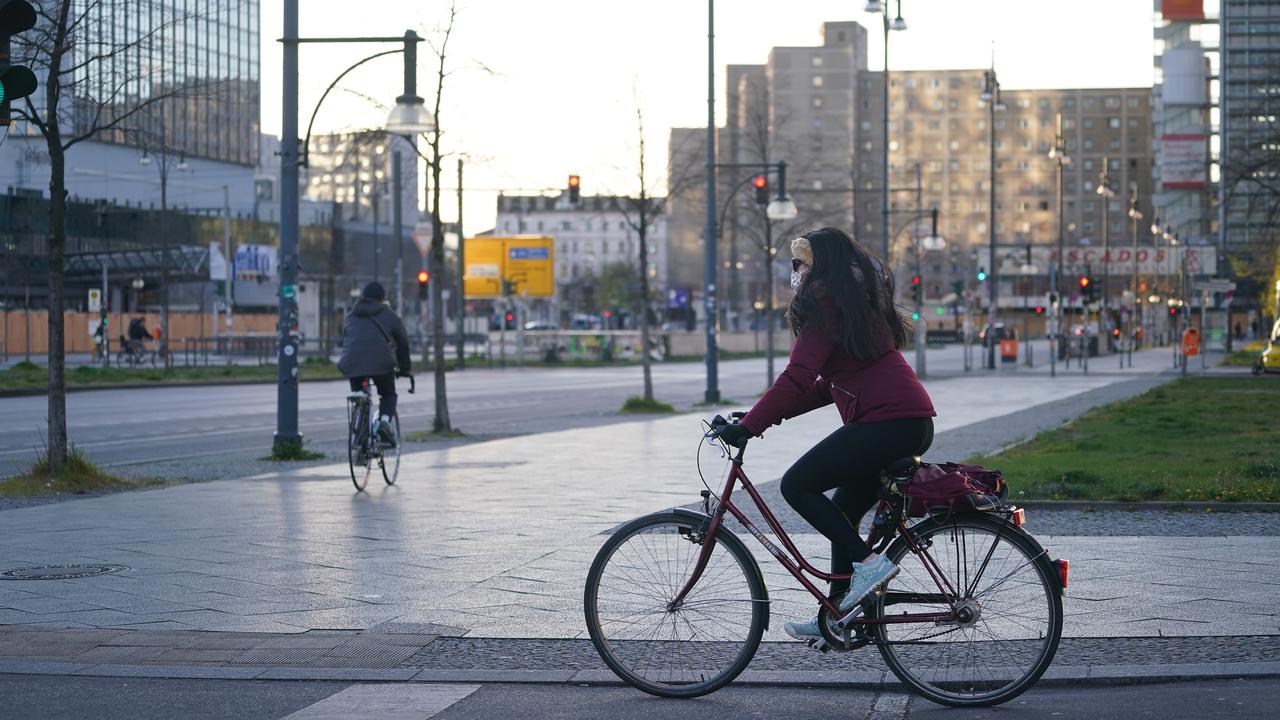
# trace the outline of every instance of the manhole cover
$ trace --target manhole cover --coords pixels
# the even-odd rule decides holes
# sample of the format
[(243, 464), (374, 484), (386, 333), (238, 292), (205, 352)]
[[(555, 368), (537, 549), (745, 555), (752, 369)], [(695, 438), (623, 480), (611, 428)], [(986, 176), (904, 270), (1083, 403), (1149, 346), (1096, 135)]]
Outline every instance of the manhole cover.
[(118, 565), (48, 565), (42, 566), (12, 569), (0, 572), (0, 580), (41, 580), (72, 579), (119, 572), (129, 568)]

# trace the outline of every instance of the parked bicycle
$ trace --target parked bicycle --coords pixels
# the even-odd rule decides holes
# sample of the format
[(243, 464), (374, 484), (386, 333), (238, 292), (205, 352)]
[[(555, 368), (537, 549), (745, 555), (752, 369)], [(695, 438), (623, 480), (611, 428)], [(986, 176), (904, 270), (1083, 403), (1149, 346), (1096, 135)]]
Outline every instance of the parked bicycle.
[[(373, 412), (371, 379), (366, 378), (361, 381), (360, 389), (349, 394), (347, 398), (348, 431), (348, 451), (350, 471), (353, 483), (358, 491), (365, 491), (375, 463), (380, 470), (386, 485), (394, 485), (397, 479), (400, 466), (402, 442), (398, 414), (391, 416), (393, 444), (380, 437), (377, 425), (379, 421), (377, 414)], [(408, 374), (410, 384), (409, 393), (414, 395), (416, 387), (414, 377)]]
[[(1069, 563), (1050, 559), (1047, 551), (1022, 528), (1026, 512), (1001, 501), (989, 504), (986, 512), (932, 512), (915, 523), (908, 515), (904, 491), (921, 465), (920, 458), (904, 458), (883, 469), (881, 499), (874, 517), (868, 544), (902, 568), (899, 574), (846, 614), (839, 611), (839, 598), (828, 598), (805, 574), (824, 582), (849, 579), (819, 571), (803, 557), (743, 471), (744, 444), (735, 455), (718, 438), (719, 431), (742, 418), (737, 412), (728, 421), (718, 416), (708, 423), (704, 438), (732, 462), (722, 491), (702, 490), (703, 512), (680, 508), (641, 517), (619, 528), (603, 545), (590, 568), (585, 587), (584, 606), (590, 638), (605, 663), (624, 681), (645, 692), (664, 697), (693, 698), (726, 686), (748, 666), (770, 622), (770, 601), (760, 567), (742, 540), (723, 523), (728, 512), (820, 602), (821, 649), (847, 652), (874, 644), (890, 669), (908, 688), (935, 702), (952, 706), (990, 706), (1011, 700), (1033, 685), (1051, 664), (1060, 640)], [(740, 482), (783, 548), (771, 541), (730, 498)]]

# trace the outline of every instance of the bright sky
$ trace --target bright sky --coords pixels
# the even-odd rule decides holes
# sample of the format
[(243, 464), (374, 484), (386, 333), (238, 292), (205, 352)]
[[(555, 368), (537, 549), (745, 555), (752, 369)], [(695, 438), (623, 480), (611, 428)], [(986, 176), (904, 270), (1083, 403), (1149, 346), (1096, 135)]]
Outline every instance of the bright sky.
[[(662, 191), (669, 127), (705, 126), (707, 5), (696, 0), (462, 0), (449, 51), (442, 115), (444, 151), (467, 153), (465, 221), (469, 234), (493, 226), (496, 191), (561, 187), (570, 172), (582, 175), (584, 194), (636, 191), (636, 98), (644, 110), (651, 189)], [(1132, 87), (1152, 85), (1152, 0), (902, 0), (902, 11), (910, 29), (891, 34), (890, 70), (987, 67), (993, 48), (1002, 85), (1007, 88)], [(882, 33), (878, 17), (863, 12), (864, 0), (721, 0), (717, 5), (716, 92), (722, 103), (724, 64), (764, 64), (771, 46), (817, 46), (821, 22), (853, 19), (869, 27), (871, 69), (882, 67)], [(359, 16), (351, 16), (349, 0), (301, 0), (300, 33), (304, 36), (398, 35), (411, 28), (438, 43), (449, 0), (361, 0)], [(337, 131), (380, 126), (387, 114), (373, 102), (391, 103), (403, 84), (400, 59), (389, 55), (351, 74), (341, 87), (356, 91), (332, 93), (316, 122), (317, 131)], [(324, 88), (351, 62), (390, 46), (304, 45), (301, 51), (301, 129)], [(281, 124), (280, 3), (262, 2), (263, 130), (278, 134)], [(419, 55), (419, 93), (433, 103), (436, 58), (424, 42)], [(447, 161), (445, 191), (453, 193), (453, 161)], [(447, 222), (455, 217), (452, 199), (441, 210)]]

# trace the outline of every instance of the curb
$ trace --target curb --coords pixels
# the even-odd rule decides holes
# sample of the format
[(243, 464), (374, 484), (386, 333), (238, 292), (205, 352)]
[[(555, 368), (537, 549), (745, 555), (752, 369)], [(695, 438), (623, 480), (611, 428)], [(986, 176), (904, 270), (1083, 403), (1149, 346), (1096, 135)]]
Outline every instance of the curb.
[(1110, 511), (1149, 512), (1153, 511), (1176, 512), (1280, 512), (1280, 502), (1225, 502), (1211, 501), (1203, 502), (1181, 501), (1137, 501), (1133, 502), (1119, 501), (1047, 500), (1018, 500), (1013, 503), (1028, 510), (1065, 511)]
[[(0, 661), (0, 674), (13, 674), (178, 679), (204, 679), (385, 682), (531, 684), (625, 685), (618, 677), (606, 670), (463, 670), (267, 667), (177, 666)], [(1249, 662), (1164, 665), (1051, 666), (1037, 684), (1044, 686), (1109, 686), (1204, 680), (1280, 678), (1280, 662)], [(889, 671), (843, 673), (794, 671), (755, 671), (747, 670), (733, 683), (751, 686), (906, 690)]]
[[(174, 387), (204, 387), (228, 385), (274, 385), (278, 381), (274, 379), (244, 379), (228, 378), (224, 380), (159, 382), (80, 386), (67, 386), (66, 393), (111, 390), (123, 390)], [(43, 396), (48, 395), (48, 388), (30, 388), (28, 389), (12, 389), (0, 390), (0, 398)], [(323, 378), (305, 378), (299, 378), (299, 382), (330, 382), (343, 380), (343, 377)]]

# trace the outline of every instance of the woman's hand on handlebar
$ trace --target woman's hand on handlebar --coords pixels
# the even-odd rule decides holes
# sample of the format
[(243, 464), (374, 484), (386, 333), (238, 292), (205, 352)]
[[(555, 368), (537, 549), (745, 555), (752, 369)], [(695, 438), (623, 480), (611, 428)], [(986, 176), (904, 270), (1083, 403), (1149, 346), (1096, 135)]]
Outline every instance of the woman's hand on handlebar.
[(718, 432), (717, 436), (728, 445), (734, 447), (741, 448), (745, 446), (748, 440), (752, 437), (752, 433), (736, 421), (734, 422), (725, 424)]

